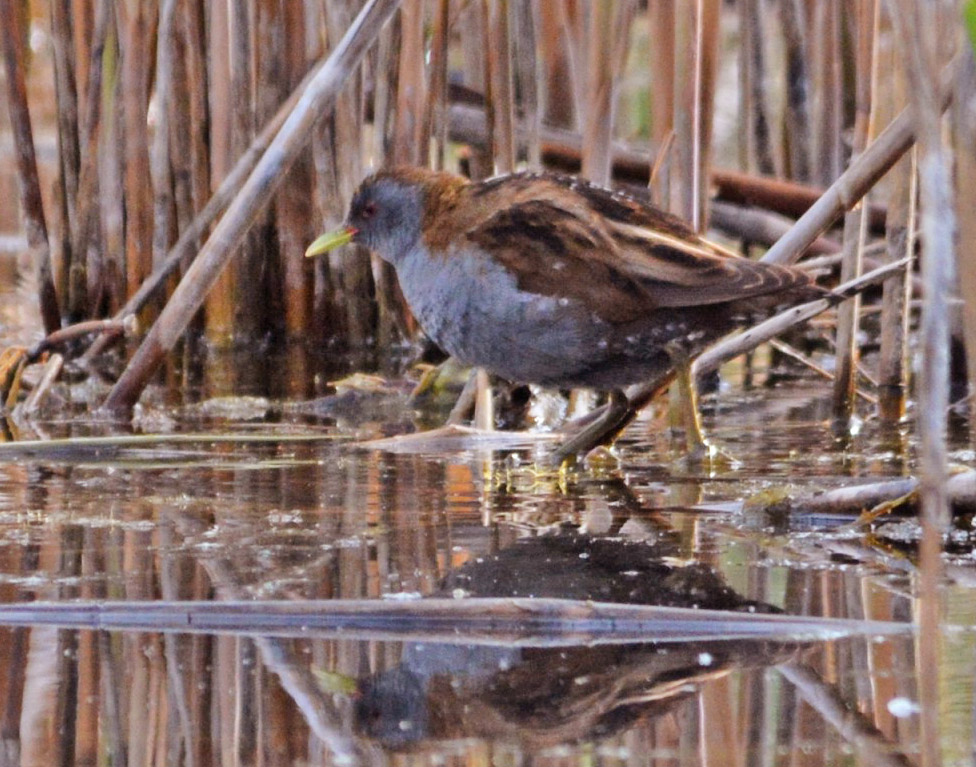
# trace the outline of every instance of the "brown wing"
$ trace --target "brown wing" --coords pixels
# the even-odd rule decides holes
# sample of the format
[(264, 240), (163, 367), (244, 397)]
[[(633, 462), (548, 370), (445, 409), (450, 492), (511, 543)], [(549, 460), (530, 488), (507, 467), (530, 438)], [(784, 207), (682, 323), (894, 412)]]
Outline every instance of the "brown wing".
[(516, 277), (520, 288), (534, 293), (581, 300), (610, 322), (629, 322), (657, 309), (719, 304), (777, 292), (809, 283), (809, 278), (801, 272), (720, 254), (708, 243), (690, 232), (679, 220), (636, 202), (580, 182), (581, 189), (551, 185), (547, 197), (515, 202), (469, 230), (466, 239), (496, 256)]

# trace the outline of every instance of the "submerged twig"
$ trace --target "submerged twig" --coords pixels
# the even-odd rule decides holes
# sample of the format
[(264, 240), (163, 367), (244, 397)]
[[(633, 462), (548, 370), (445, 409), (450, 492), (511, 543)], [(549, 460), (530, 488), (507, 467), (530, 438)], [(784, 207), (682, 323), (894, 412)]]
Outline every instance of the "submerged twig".
[(29, 361), (35, 361), (46, 351), (54, 347), (90, 334), (101, 334), (108, 337), (116, 337), (136, 330), (136, 315), (127, 315), (121, 318), (116, 319), (84, 321), (67, 326), (48, 335), (34, 346), (28, 353)]
[(38, 411), (42, 403), (49, 393), (51, 388), (59, 376), (64, 364), (64, 357), (59, 354), (52, 354), (45, 365), (40, 379), (24, 403), (23, 412), (27, 415), (32, 415)]
[[(771, 502), (777, 506), (788, 505), (790, 512), (800, 514), (842, 514), (855, 515), (866, 509), (870, 509), (901, 499), (917, 495), (920, 486), (918, 477), (912, 476), (894, 479), (884, 479), (837, 488), (789, 499), (777, 498)], [(967, 469), (951, 475), (946, 484), (946, 493), (952, 503), (971, 507), (976, 504), (976, 471)], [(745, 505), (754, 505), (753, 501), (747, 501)]]

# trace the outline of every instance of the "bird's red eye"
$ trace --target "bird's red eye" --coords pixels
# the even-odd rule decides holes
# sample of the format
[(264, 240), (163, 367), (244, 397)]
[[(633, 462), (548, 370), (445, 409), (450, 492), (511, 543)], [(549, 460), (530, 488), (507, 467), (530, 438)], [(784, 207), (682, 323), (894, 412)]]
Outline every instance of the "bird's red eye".
[(372, 202), (367, 202), (363, 207), (361, 211), (361, 216), (364, 218), (370, 218), (375, 214), (377, 209), (376, 204)]

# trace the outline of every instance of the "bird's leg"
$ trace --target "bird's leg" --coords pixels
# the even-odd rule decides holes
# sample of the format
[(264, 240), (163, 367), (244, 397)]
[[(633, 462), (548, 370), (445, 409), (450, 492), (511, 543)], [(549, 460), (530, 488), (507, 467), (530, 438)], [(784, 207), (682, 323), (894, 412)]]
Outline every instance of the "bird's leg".
[(693, 359), (686, 349), (677, 342), (672, 342), (665, 347), (674, 368), (674, 377), (678, 385), (678, 393), (681, 401), (679, 407), (685, 424), (687, 452), (687, 459), (694, 463), (700, 463), (710, 466), (718, 464), (727, 465), (735, 465), (737, 461), (734, 456), (710, 443), (703, 434), (700, 410), (697, 395), (697, 388), (692, 371)]
[[(563, 432), (571, 436), (557, 449), (555, 458), (561, 462), (573, 454), (583, 454), (602, 444), (609, 444), (622, 432), (651, 401), (666, 391), (674, 379), (675, 373), (673, 369), (661, 371), (657, 377), (639, 385), (630, 387), (627, 392), (611, 391), (610, 401), (593, 411), (571, 421), (563, 427)], [(621, 416), (613, 412), (620, 406), (622, 400), (626, 407)]]
[(487, 371), (483, 368), (477, 368), (475, 374), (476, 388), (474, 408), (474, 424), (476, 428), (488, 431), (494, 430), (494, 408), (492, 388)]
[(477, 369), (471, 370), (463, 388), (454, 405), (445, 423), (445, 426), (452, 426), (460, 424), (467, 419), (469, 413), (475, 408), (477, 399), (478, 382)]
[(685, 429), (686, 445), (689, 456), (694, 459), (703, 458), (709, 455), (711, 447), (705, 438), (703, 432), (697, 393), (697, 387), (691, 372), (691, 365), (686, 361), (677, 367), (677, 381), (679, 397), (679, 404)]
[(692, 360), (687, 350), (678, 342), (672, 342), (666, 345), (665, 349), (675, 369), (679, 400), (679, 406), (685, 430), (686, 444), (689, 458), (696, 460), (703, 459), (711, 455), (711, 447), (703, 435), (702, 426), (697, 394), (697, 387), (691, 372)]
[(629, 400), (623, 390), (615, 389), (610, 392), (609, 400), (600, 416), (589, 423), (577, 433), (564, 441), (555, 451), (552, 457), (555, 462), (560, 463), (579, 454), (585, 454), (599, 445), (610, 443), (635, 417), (637, 411), (633, 410)]

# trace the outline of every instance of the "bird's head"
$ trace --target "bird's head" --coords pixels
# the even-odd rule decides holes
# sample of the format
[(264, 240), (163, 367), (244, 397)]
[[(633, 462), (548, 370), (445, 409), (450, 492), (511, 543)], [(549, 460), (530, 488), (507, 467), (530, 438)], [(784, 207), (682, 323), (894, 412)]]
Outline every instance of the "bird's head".
[(461, 181), (458, 177), (419, 168), (396, 168), (392, 170), (379, 172), (366, 178), (353, 196), (346, 220), (339, 228), (316, 239), (306, 250), (306, 256), (317, 256), (350, 241), (364, 245), (394, 265), (417, 243), (430, 216), (430, 212), (442, 195), (446, 184), (453, 186)]

